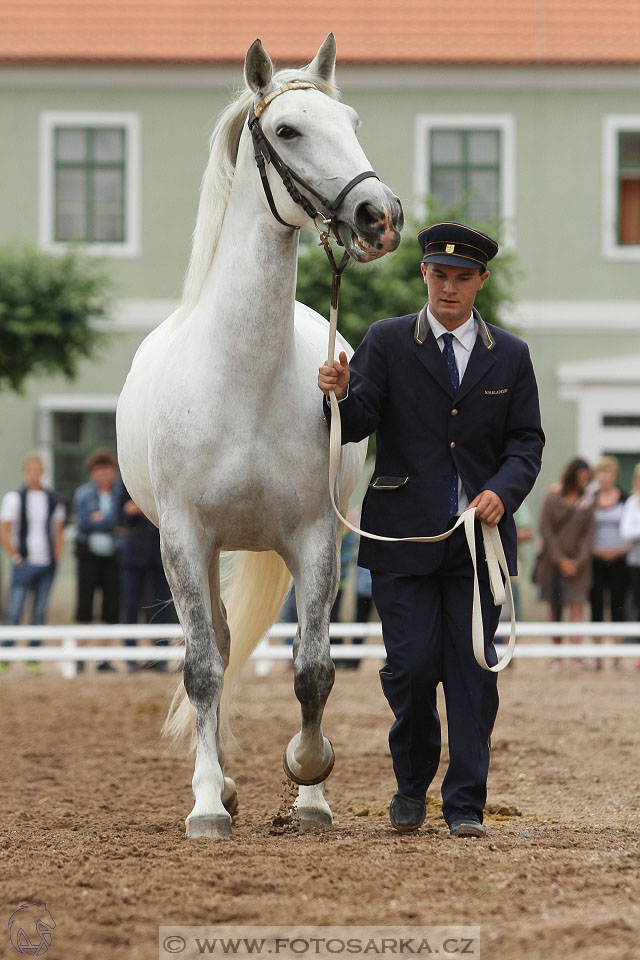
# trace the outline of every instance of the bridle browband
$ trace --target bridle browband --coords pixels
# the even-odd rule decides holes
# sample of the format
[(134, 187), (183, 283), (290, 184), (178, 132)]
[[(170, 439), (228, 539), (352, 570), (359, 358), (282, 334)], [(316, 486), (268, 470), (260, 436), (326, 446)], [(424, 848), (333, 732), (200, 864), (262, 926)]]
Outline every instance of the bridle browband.
[[(321, 194), (284, 162), (265, 135), (259, 123), (260, 116), (266, 107), (278, 96), (291, 90), (318, 89), (314, 82), (302, 80), (293, 80), (284, 84), (264, 97), (255, 107), (251, 107), (248, 117), (248, 126), (253, 139), (256, 162), (265, 194), (271, 211), (276, 220), (285, 226), (295, 229), (299, 228), (285, 221), (278, 212), (267, 176), (266, 164), (271, 163), (279, 175), (293, 201), (301, 207), (314, 223), (320, 215), (329, 232), (333, 231), (334, 238), (341, 244), (334, 222), (336, 213), (348, 193), (360, 182), (371, 177), (379, 178), (373, 170), (360, 173), (345, 185), (333, 201)], [(298, 189), (296, 182), (308, 193), (313, 195), (323, 209), (318, 210), (309, 198)]]

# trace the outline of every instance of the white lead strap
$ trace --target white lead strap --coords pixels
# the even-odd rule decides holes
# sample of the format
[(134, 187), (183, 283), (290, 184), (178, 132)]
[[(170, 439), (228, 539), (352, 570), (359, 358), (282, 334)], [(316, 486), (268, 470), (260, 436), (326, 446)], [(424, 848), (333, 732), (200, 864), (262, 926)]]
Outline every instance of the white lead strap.
[[(338, 401), (333, 390), (329, 396), (331, 409), (329, 475), (329, 483), (331, 502), (335, 512), (345, 526), (357, 534), (366, 538), (386, 542), (437, 542), (448, 538), (463, 523), (474, 571), (472, 617), (472, 642), (475, 659), (484, 670), (497, 673), (507, 667), (512, 658), (516, 640), (516, 623), (512, 587), (505, 555), (498, 528), (481, 523), (486, 558), (491, 589), (495, 605), (503, 605), (506, 599), (505, 588), (506, 583), (511, 606), (511, 621), (510, 638), (506, 651), (497, 664), (489, 666), (486, 660), (483, 623), (478, 576), (475, 533), (475, 508), (470, 508), (463, 512), (452, 527), (443, 534), (432, 536), (395, 538), (369, 533), (350, 523), (341, 513), (336, 503), (335, 492), (341, 457), (341, 421)], [(332, 305), (330, 313), (330, 326), (328, 361), (331, 366), (334, 359), (338, 309)], [(503, 583), (501, 570), (505, 579)]]

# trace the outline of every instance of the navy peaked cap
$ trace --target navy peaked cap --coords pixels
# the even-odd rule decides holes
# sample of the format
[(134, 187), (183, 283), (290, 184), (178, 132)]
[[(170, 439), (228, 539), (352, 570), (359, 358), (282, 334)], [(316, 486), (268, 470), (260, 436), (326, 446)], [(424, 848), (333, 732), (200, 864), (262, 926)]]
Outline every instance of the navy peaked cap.
[(418, 240), (423, 254), (422, 263), (437, 263), (461, 267), (482, 267), (486, 269), (487, 263), (498, 253), (498, 245), (496, 241), (482, 232), (457, 222), (442, 222), (425, 228), (418, 233)]

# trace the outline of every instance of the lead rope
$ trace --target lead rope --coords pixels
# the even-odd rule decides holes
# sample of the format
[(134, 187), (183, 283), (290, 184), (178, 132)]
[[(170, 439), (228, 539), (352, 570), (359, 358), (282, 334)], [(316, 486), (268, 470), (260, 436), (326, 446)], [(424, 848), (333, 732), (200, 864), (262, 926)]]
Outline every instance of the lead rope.
[[(505, 586), (506, 582), (511, 606), (511, 620), (510, 637), (507, 650), (496, 665), (489, 666), (485, 657), (485, 645), (478, 576), (475, 533), (475, 508), (468, 509), (461, 514), (454, 526), (443, 534), (426, 537), (411, 537), (395, 538), (372, 534), (362, 530), (343, 517), (336, 503), (335, 494), (342, 452), (340, 411), (335, 392), (331, 391), (329, 399), (331, 411), (329, 473), (329, 492), (334, 511), (345, 526), (360, 536), (379, 541), (390, 542), (438, 542), (446, 539), (463, 524), (474, 571), (472, 615), (472, 642), (475, 659), (484, 670), (497, 673), (507, 667), (512, 658), (516, 640), (516, 626), (514, 601), (510, 576), (498, 528), (481, 522), (484, 545), (491, 589), (495, 605), (502, 605), (506, 602)], [(349, 254), (345, 253), (340, 263), (336, 264), (329, 242), (328, 233), (321, 233), (320, 239), (329, 260), (332, 272), (332, 282), (328, 355), (328, 365), (334, 365), (339, 295), (341, 277), (349, 259)], [(500, 571), (505, 575), (504, 583)]]

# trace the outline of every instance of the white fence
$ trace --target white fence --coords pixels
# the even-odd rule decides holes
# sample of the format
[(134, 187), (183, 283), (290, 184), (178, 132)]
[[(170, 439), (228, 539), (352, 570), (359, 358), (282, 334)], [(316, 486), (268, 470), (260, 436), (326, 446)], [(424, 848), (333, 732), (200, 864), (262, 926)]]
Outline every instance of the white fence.
[[(174, 624), (126, 625), (75, 625), (0, 627), (0, 641), (58, 641), (58, 645), (0, 647), (0, 661), (59, 661), (62, 675), (68, 678), (76, 676), (76, 661), (101, 661), (106, 658), (123, 661), (142, 661), (157, 660), (178, 661), (184, 659), (184, 645), (151, 645), (125, 646), (121, 644), (106, 646), (79, 646), (77, 641), (123, 640), (130, 639), (151, 641), (182, 638), (181, 628)], [(514, 656), (521, 659), (593, 657), (640, 658), (640, 642), (610, 643), (593, 643), (596, 638), (623, 637), (637, 641), (640, 636), (640, 623), (612, 623), (524, 622), (518, 624), (518, 640), (560, 637), (575, 637), (588, 638), (593, 641), (579, 644), (521, 643), (516, 645)], [(253, 653), (256, 673), (265, 674), (269, 669), (269, 661), (290, 659), (292, 654), (291, 644), (269, 644), (270, 639), (289, 639), (295, 634), (296, 624), (275, 623)], [(331, 645), (332, 659), (385, 659), (384, 645), (367, 643), (355, 645)], [(372, 638), (382, 636), (381, 623), (331, 623), (330, 637)], [(509, 623), (500, 623), (497, 632), (498, 637), (508, 637)]]

